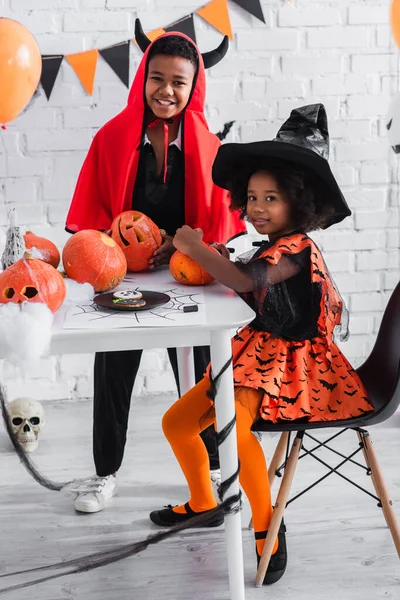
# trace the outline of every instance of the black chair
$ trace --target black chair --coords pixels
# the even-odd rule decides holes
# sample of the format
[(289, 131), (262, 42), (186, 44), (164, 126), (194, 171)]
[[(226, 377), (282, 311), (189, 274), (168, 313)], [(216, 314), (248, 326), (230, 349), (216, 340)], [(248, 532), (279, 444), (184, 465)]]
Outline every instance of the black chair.
[(225, 244), (234, 259), (237, 255), (255, 248), (261, 246), (262, 242), (267, 239), (267, 236), (260, 235), (256, 237), (254, 235), (250, 236), (246, 230), (237, 234), (231, 237)]
[[(374, 347), (370, 355), (357, 371), (365, 387), (374, 406), (374, 412), (358, 418), (336, 421), (298, 423), (285, 422), (276, 424), (268, 423), (261, 418), (257, 419), (252, 428), (255, 432), (283, 431), (269, 468), (269, 478), (271, 486), (276, 475), (281, 476), (281, 470), (285, 469), (276, 499), (274, 511), (256, 577), (256, 587), (261, 585), (267, 569), (274, 544), (288, 500), (290, 490), (299, 457), (310, 456), (326, 466), (330, 471), (290, 501), (291, 502), (330, 475), (335, 473), (376, 499), (382, 510), (393, 539), (397, 552), (400, 558), (400, 531), (388, 492), (386, 488), (369, 432), (364, 427), (384, 422), (393, 415), (400, 404), (400, 282), (393, 293), (387, 305)], [(364, 469), (371, 478), (377, 496), (375, 496), (339, 472), (340, 467), (349, 461)], [(338, 437), (348, 430), (356, 431), (358, 438), (358, 447), (353, 453), (347, 456), (328, 446), (329, 442)], [(322, 446), (344, 459), (333, 469), (313, 453)], [(329, 428), (341, 429), (325, 442), (321, 442), (308, 432), (313, 429)], [(353, 458), (360, 450), (363, 454), (366, 466), (354, 461)], [(309, 451), (304, 446), (305, 437), (318, 444)], [(296, 432), (290, 451), (290, 432)], [(303, 448), (305, 454), (299, 455)], [(281, 466), (286, 451), (286, 458)]]

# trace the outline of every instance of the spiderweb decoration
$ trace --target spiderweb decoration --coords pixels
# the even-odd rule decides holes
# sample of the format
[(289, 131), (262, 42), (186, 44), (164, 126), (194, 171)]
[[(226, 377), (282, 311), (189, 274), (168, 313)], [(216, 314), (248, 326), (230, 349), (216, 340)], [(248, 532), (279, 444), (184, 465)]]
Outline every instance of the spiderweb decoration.
[[(204, 303), (204, 294), (202, 288), (190, 289), (178, 287), (163, 287), (154, 291), (161, 292), (170, 296), (170, 301), (164, 304), (148, 310), (137, 311), (113, 311), (104, 309), (93, 302), (81, 303), (70, 308), (65, 318), (64, 329), (110, 327), (165, 326), (176, 324), (189, 325), (202, 324), (205, 318)], [(183, 310), (185, 306), (198, 306), (197, 312), (187, 313)], [(132, 286), (128, 288), (133, 291), (141, 291), (145, 286)]]

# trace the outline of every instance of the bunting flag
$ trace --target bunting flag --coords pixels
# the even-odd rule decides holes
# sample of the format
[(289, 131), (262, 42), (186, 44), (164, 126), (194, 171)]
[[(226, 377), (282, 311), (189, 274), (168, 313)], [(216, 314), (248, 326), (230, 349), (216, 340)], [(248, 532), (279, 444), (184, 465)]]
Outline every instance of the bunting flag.
[(258, 19), (265, 23), (265, 19), (263, 13), (261, 5), (260, 0), (233, 0), (233, 2), (245, 10)]
[(221, 33), (228, 36), (232, 41), (233, 37), (228, 10), (227, 0), (212, 0), (208, 4), (196, 11), (196, 13)]
[[(163, 34), (165, 33), (165, 29), (161, 28), (157, 28), (159, 29), (156, 29), (146, 33), (147, 36), (150, 40), (152, 42), (157, 38)], [(135, 38), (132, 38), (132, 41), (137, 47), (138, 45)]]
[(189, 37), (196, 43), (196, 39), (194, 25), (193, 14), (190, 14), (181, 20), (176, 22), (169, 26), (164, 28), (166, 32), (174, 32), (174, 31), (186, 34)]
[(91, 96), (93, 92), (93, 86), (99, 52), (97, 49), (68, 55), (66, 55), (66, 58), (80, 80), (87, 93)]
[[(102, 49), (95, 49), (83, 52), (65, 55), (65, 57), (75, 72), (86, 92), (92, 95), (99, 53), (126, 87), (129, 88), (130, 44), (130, 40)], [(165, 32), (180, 32), (186, 35), (196, 43), (196, 37), (194, 23), (194, 13), (199, 16), (221, 33), (233, 40), (233, 36), (228, 9), (228, 0), (211, 0), (196, 11), (167, 26), (156, 28), (146, 34), (149, 39), (153, 41)], [(42, 72), (40, 81), (48, 101), (52, 92), (64, 55), (42, 55)], [(239, 6), (253, 16), (265, 23), (264, 17), (260, 0), (232, 0)], [(135, 39), (131, 40), (137, 45)]]
[(40, 81), (45, 93), (48, 101), (52, 91), (63, 59), (63, 55), (42, 55), (42, 71)]
[(165, 33), (165, 29), (162, 28), (158, 28), (149, 32), (146, 34), (147, 36), (150, 40), (152, 42), (157, 38), (163, 34)]
[(129, 61), (130, 43), (128, 40), (117, 45), (106, 48), (99, 51), (101, 55), (128, 89), (129, 87)]

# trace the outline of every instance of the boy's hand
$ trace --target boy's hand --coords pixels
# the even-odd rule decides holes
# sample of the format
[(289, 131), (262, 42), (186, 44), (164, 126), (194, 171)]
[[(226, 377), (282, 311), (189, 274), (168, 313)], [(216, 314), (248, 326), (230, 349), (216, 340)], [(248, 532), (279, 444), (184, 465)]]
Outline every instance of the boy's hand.
[(173, 244), (176, 249), (185, 254), (190, 255), (190, 249), (197, 245), (201, 245), (203, 234), (201, 228), (193, 229), (185, 224), (183, 227), (177, 230), (175, 235), (173, 239)]
[(209, 245), (212, 247), (216, 249), (222, 256), (228, 259), (230, 259), (230, 253), (226, 246), (222, 244), (215, 242)]
[(168, 235), (164, 232), (162, 232), (163, 243), (153, 254), (153, 255), (149, 262), (149, 268), (152, 269), (165, 264), (169, 264), (171, 256), (176, 251), (172, 243), (172, 236)]

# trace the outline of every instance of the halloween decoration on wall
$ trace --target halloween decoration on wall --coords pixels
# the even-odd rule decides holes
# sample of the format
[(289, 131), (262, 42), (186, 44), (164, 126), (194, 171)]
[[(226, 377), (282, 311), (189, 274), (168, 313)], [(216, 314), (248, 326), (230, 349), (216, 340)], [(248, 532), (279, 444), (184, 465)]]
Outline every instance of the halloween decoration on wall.
[(390, 145), (395, 153), (398, 154), (400, 153), (400, 96), (397, 96), (392, 103), (389, 109), (389, 113), (387, 119), (387, 123), (388, 137)]
[(160, 230), (152, 220), (141, 212), (132, 210), (124, 212), (114, 219), (111, 229), (111, 236), (122, 250), (126, 258), (128, 271), (139, 272), (148, 269), (149, 265), (149, 261), (155, 251), (162, 243), (162, 238)]
[(25, 244), (27, 250), (30, 250), (34, 248), (38, 251), (38, 255), (35, 257), (40, 259), (56, 268), (58, 267), (60, 260), (60, 254), (57, 248), (54, 243), (49, 240), (45, 238), (40, 237), (36, 235), (31, 231), (28, 231), (23, 235)]
[[(212, 282), (215, 279), (210, 275), (197, 263), (193, 259), (179, 251), (176, 251), (171, 258), (170, 263), (170, 271), (175, 280), (182, 284), (191, 285), (206, 285)], [(216, 249), (209, 246), (203, 243), (203, 246), (208, 247), (211, 252), (218, 253)]]
[(5, 247), (2, 256), (1, 260), (3, 271), (23, 257), (25, 250), (25, 244), (21, 229), (17, 224), (17, 216), (15, 207), (8, 212), (9, 226), (6, 235)]
[(229, 133), (235, 121), (231, 121), (224, 124), (222, 131), (221, 131), (216, 134), (217, 136), (220, 140), (221, 141), (225, 140), (225, 139)]
[(63, 277), (60, 272), (50, 265), (38, 259), (34, 259), (29, 252), (25, 252), (24, 257), (9, 267), (0, 274), (0, 303), (5, 304), (10, 302), (20, 304), (24, 302), (45, 303), (53, 313), (60, 308), (66, 296), (66, 289)]
[(42, 63), (40, 52), (34, 37), (22, 24), (7, 18), (0, 18), (0, 63), (1, 83), (0, 106), (0, 123), (5, 124), (16, 118), (32, 98), (40, 79)]
[(72, 279), (80, 283), (90, 283), (96, 292), (105, 292), (118, 286), (124, 278), (127, 270), (127, 263), (123, 252), (114, 240), (106, 234), (96, 230), (87, 229), (79, 232), (70, 237), (64, 247), (62, 254), (62, 260), (66, 274)]
[[(129, 88), (130, 41), (136, 44), (144, 51), (143, 42), (148, 43), (167, 32), (180, 32), (185, 34), (196, 43), (195, 16), (200, 17), (219, 32), (225, 36), (219, 47), (209, 52), (203, 53), (203, 57), (205, 68), (209, 68), (217, 64), (227, 50), (228, 46), (228, 39), (234, 39), (228, 9), (228, 0), (212, 0), (194, 11), (172, 23), (164, 26), (159, 26), (142, 35), (135, 35), (135, 39), (122, 41), (103, 49), (93, 49), (68, 55), (64, 55), (55, 51), (50, 55), (42, 55), (42, 71), (41, 84), (49, 101), (63, 58), (66, 58), (78, 77), (87, 94), (92, 95), (98, 57), (101, 56), (125, 86)], [(260, 0), (233, 0), (235, 4), (248, 13), (265, 23), (264, 17)]]
[(16, 438), (24, 451), (28, 453), (34, 452), (38, 448), (39, 440), (39, 436), (45, 423), (44, 418), (44, 411), (42, 405), (36, 400), (24, 397), (21, 397), (14, 400), (7, 405), (7, 410), (13, 431)]

